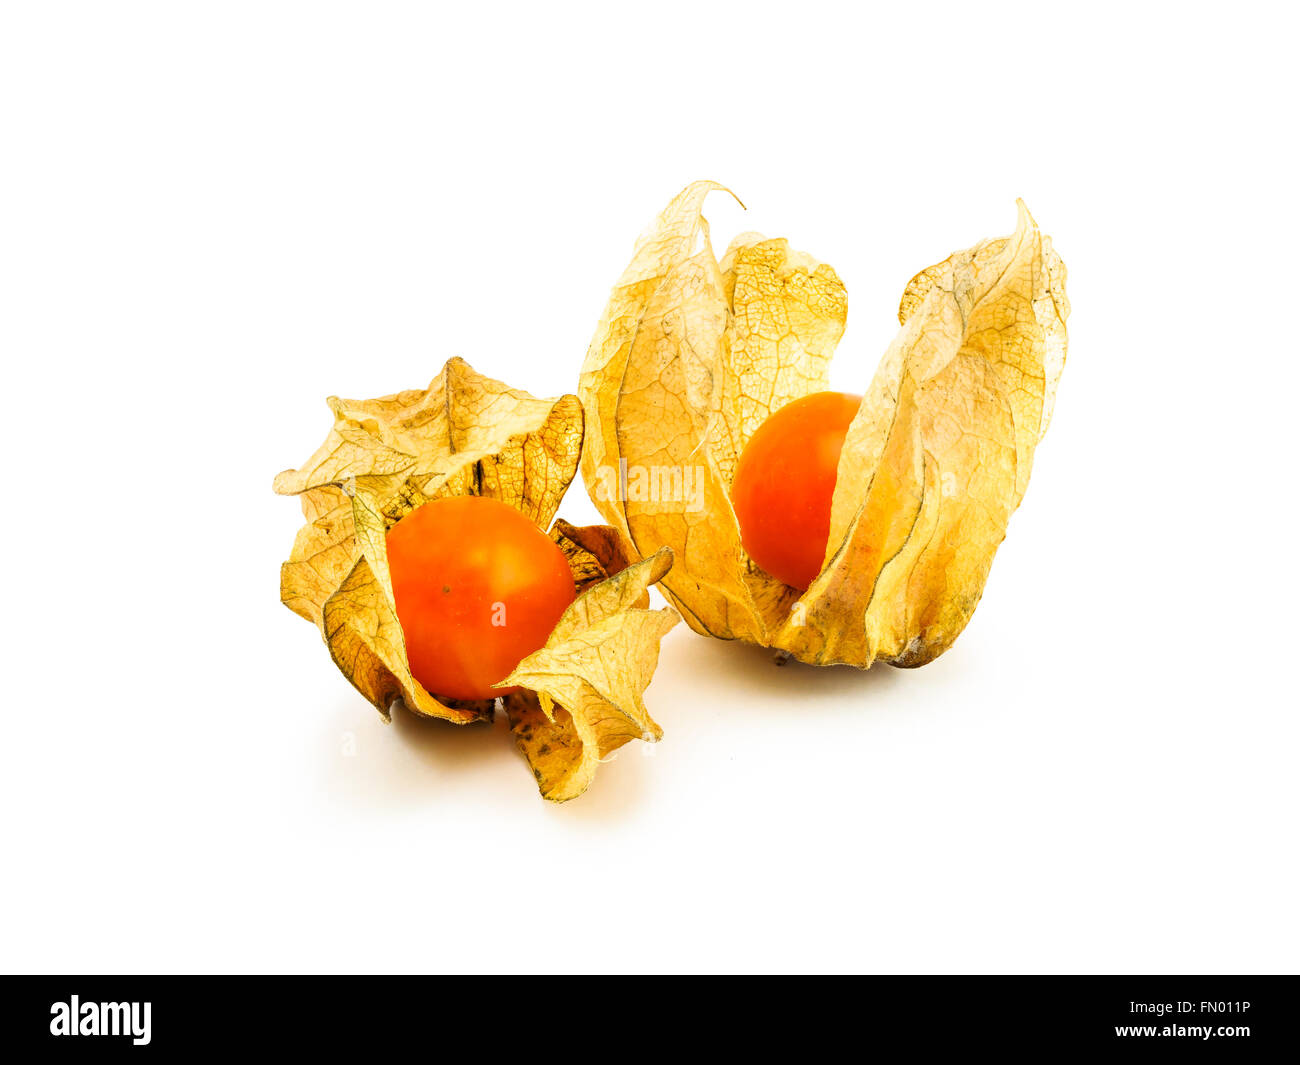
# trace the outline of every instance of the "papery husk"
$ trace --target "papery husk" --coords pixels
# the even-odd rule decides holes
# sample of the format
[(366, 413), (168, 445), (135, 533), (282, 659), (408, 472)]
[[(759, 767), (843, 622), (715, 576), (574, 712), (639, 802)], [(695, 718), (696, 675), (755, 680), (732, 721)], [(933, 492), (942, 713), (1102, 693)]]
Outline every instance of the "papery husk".
[(656, 743), (663, 734), (646, 709), (641, 694), (656, 665), (660, 640), (680, 619), (673, 609), (646, 610), (648, 586), (661, 580), (672, 564), (672, 551), (666, 547), (586, 589), (565, 612), (544, 648), (525, 658), (502, 684), (526, 689), (505, 699), (505, 707), (518, 745), (530, 763), (544, 797), (560, 802), (585, 792), (601, 760), (633, 738)]
[[(709, 635), (770, 646), (810, 663), (923, 665), (947, 649), (969, 620), (981, 595), (994, 553), (1027, 486), (1034, 450), (1046, 429), (1066, 352), (1065, 268), (1021, 202), (1016, 233), (953, 255), (913, 277), (900, 302), (901, 331), (884, 356), (841, 451), (824, 569), (804, 593), (780, 583), (747, 559), (728, 494), (738, 455), (766, 416), (790, 401), (827, 388), (829, 361), (848, 312), (845, 288), (831, 267), (790, 250), (786, 242), (745, 234), (717, 262), (701, 210), (706, 195), (724, 186), (698, 181), (675, 198), (637, 244), (632, 261), (615, 288), (589, 349), (579, 386), (589, 425), (582, 458), (584, 480), (596, 506), (638, 556), (669, 545), (677, 561), (661, 586), (694, 630)], [(699, 493), (688, 500), (649, 499), (610, 489), (629, 482), (628, 469), (696, 468)]]
[[(318, 626), (337, 668), (387, 719), (397, 698), (415, 713), (462, 724), (492, 719), (495, 700), (458, 701), (426, 691), (411, 674), (388, 571), (385, 538), (390, 527), (421, 503), (451, 495), (477, 494), (505, 502), (546, 530), (578, 466), (583, 432), (583, 411), (576, 395), (541, 400), (476, 373), (461, 359), (451, 359), (429, 387), (371, 400), (328, 400), (335, 422), (323, 444), (301, 469), (281, 472), (274, 480), (275, 492), (300, 496), (306, 521), (281, 572), (281, 599), (292, 610)], [(540, 688), (506, 696), (511, 721), (545, 705), (552, 750), (542, 751), (519, 739), (545, 798), (570, 799), (588, 787), (599, 759), (615, 747), (613, 726), (593, 725), (597, 710), (586, 689), (608, 692), (602, 712), (611, 722), (626, 720), (625, 737), (656, 740), (663, 734), (646, 712), (641, 696), (655, 669), (659, 640), (677, 619), (672, 610), (649, 611), (646, 591), (671, 564), (671, 551), (631, 566), (617, 532), (602, 526), (576, 527), (557, 519), (549, 532), (567, 558), (579, 595), (536, 657), (549, 653), (546, 668), (553, 673)], [(619, 604), (600, 619), (605, 627), (580, 622), (593, 599)], [(576, 755), (563, 765), (551, 753), (562, 746)]]

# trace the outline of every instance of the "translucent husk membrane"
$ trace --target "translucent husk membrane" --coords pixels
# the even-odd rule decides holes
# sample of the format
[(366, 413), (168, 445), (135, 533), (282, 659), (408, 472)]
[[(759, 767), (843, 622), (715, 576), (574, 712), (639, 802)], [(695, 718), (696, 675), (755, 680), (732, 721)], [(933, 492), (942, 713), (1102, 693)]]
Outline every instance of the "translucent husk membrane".
[(786, 240), (743, 234), (716, 260), (701, 206), (716, 182), (696, 182), (676, 197), (643, 235), (613, 293), (588, 351), (578, 389), (588, 418), (581, 467), (590, 496), (636, 558), (670, 547), (676, 562), (661, 587), (693, 629), (704, 634), (769, 646), (809, 663), (924, 665), (946, 650), (965, 626), (980, 599), (995, 551), (1027, 486), (1035, 448), (1046, 430), (1066, 353), (1066, 269), (1021, 202), (1015, 233), (961, 251), (916, 275), (905, 287), (899, 310), (901, 329), (882, 359), (842, 449), (823, 571), (803, 593), (759, 570), (746, 556), (728, 494), (738, 458), (748, 438), (770, 413), (794, 399), (828, 388), (830, 357), (843, 332), (847, 309), (846, 290), (833, 269), (789, 248)]

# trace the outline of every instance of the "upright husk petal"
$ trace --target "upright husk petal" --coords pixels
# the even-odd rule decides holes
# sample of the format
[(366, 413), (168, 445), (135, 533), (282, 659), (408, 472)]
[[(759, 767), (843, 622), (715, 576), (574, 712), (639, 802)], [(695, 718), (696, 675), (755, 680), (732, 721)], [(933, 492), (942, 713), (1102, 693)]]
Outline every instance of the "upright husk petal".
[(923, 665), (947, 649), (964, 628), (979, 601), (995, 553), (1027, 488), (1035, 450), (1046, 429), (1066, 354), (1065, 268), (1021, 202), (1017, 231), (997, 248), (975, 248), (951, 257), (904, 325), (904, 373), (914, 373), (919, 383), (915, 400), (926, 463), (934, 468), (924, 488), (922, 509), (933, 508), (932, 525), (905, 578), (878, 592), (870, 605), (869, 624), (878, 630), (877, 654), (901, 666)]
[(692, 627), (749, 639), (760, 638), (763, 627), (746, 585), (739, 529), (728, 499), (728, 486), (706, 443), (710, 433), (712, 393), (721, 379), (715, 372), (728, 319), (721, 274), (709, 251), (687, 259), (670, 271), (647, 305), (624, 369), (616, 419), (616, 436), (626, 487), (618, 508), (638, 556), (666, 544), (672, 548), (688, 578), (679, 583), (665, 580), (665, 587)]
[[(1066, 352), (1065, 268), (1022, 205), (1013, 236), (979, 244), (915, 275), (899, 303), (902, 329), (875, 374), (842, 452), (823, 571), (802, 595), (759, 570), (745, 556), (728, 494), (737, 456), (766, 415), (800, 396), (826, 388), (828, 359), (843, 330), (846, 302), (834, 270), (790, 252), (785, 242), (739, 237), (717, 267), (700, 209), (712, 182), (686, 189), (637, 248), (659, 250), (655, 272), (630, 269), (644, 287), (633, 302), (616, 292), (587, 357), (581, 392), (587, 411), (605, 425), (601, 453), (584, 454), (583, 473), (597, 506), (642, 555), (668, 543), (678, 558), (664, 587), (696, 631), (778, 647), (808, 662), (868, 665), (879, 656), (899, 665), (923, 665), (952, 644), (980, 598), (994, 553), (1027, 486), (1034, 450), (1046, 429)], [(686, 502), (612, 495), (593, 469), (693, 462), (702, 471), (697, 494)], [(625, 339), (613, 374), (605, 357), (614, 334)], [(668, 225), (692, 241), (674, 240), (661, 231)]]
[[(618, 397), (631, 353), (632, 345), (649, 302), (670, 272), (693, 255), (694, 246), (707, 227), (700, 210), (708, 192), (725, 188), (713, 181), (698, 181), (687, 187), (672, 201), (638, 240), (632, 259), (615, 286), (587, 354), (581, 374), (579, 388), (587, 418), (582, 459), (583, 478), (590, 487), (601, 483), (610, 468), (617, 469), (620, 452), (617, 441)], [(615, 501), (595, 500), (604, 517), (630, 539), (625, 517)]]
[(676, 562), (662, 587), (695, 631), (760, 643), (768, 643), (770, 622), (783, 617), (768, 604), (783, 599), (785, 588), (748, 566), (728, 492), (743, 441), (774, 408), (825, 385), (827, 360), (843, 329), (846, 309), (843, 287), (834, 271), (790, 250), (786, 242), (749, 235), (735, 242), (721, 265), (715, 259), (701, 211), (706, 193), (723, 186), (699, 181), (683, 191), (641, 239), (590, 344), (579, 388), (590, 425), (582, 466), (589, 493), (608, 522), (624, 531), (634, 552), (644, 556), (663, 544), (673, 548)]
[[(803, 598), (804, 610), (783, 630), (777, 644), (813, 662), (884, 658), (898, 665), (921, 666), (948, 648), (967, 623), (981, 596), (994, 555), (1028, 483), (1034, 449), (1041, 438), (1065, 357), (1064, 267), (1021, 203), (1018, 228), (1010, 238), (985, 242), (919, 274), (907, 287), (900, 310), (903, 328), (888, 352), (848, 435), (841, 458), (829, 540), (835, 545), (825, 569)], [(854, 475), (861, 469), (874, 470), (869, 480)]]
[(715, 391), (710, 449), (724, 479), (730, 486), (743, 444), (770, 414), (791, 400), (829, 387), (830, 358), (845, 329), (848, 297), (835, 270), (791, 249), (784, 238), (770, 239), (747, 233), (732, 242), (721, 263), (730, 318), (719, 386)]

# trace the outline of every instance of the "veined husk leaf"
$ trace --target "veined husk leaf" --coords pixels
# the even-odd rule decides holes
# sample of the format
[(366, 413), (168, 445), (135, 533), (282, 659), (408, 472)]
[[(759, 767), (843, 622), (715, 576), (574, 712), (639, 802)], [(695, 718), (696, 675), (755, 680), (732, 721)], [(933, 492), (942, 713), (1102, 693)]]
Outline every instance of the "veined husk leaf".
[[(905, 289), (899, 312), (902, 329), (879, 365), (842, 449), (824, 569), (804, 594), (765, 574), (746, 557), (728, 495), (737, 457), (754, 430), (774, 409), (827, 386), (829, 359), (843, 331), (847, 307), (845, 289), (832, 268), (790, 250), (785, 241), (744, 234), (716, 261), (701, 210), (714, 182), (698, 182), (683, 190), (642, 237), (594, 335), (578, 388), (589, 420), (581, 467), (592, 500), (638, 556), (670, 545), (677, 561), (662, 587), (694, 630), (777, 648), (809, 663), (868, 666), (878, 658), (903, 666), (924, 665), (952, 644), (978, 604), (994, 553), (1027, 486), (1034, 450), (1046, 429), (1066, 352), (1065, 268), (1022, 203), (1013, 235), (981, 243), (917, 274)], [(673, 471), (684, 482), (689, 468), (693, 493), (632, 492), (633, 471)]]
[[(524, 659), (502, 685), (522, 687), (526, 691), (506, 697), (505, 706), (519, 747), (530, 763), (544, 797), (560, 802), (585, 792), (601, 760), (633, 738), (657, 743), (663, 733), (645, 708), (641, 694), (656, 665), (661, 638), (680, 620), (673, 609), (646, 610), (648, 586), (660, 580), (672, 565), (672, 551), (666, 547), (586, 589), (565, 612), (545, 647)], [(627, 663), (639, 663), (640, 671), (628, 670)]]
[[(337, 668), (386, 717), (399, 697), (415, 713), (463, 724), (492, 718), (494, 700), (456, 701), (426, 691), (411, 674), (388, 571), (385, 536), (393, 524), (422, 503), (449, 495), (480, 494), (505, 502), (547, 529), (578, 464), (583, 433), (583, 412), (576, 395), (541, 400), (476, 373), (462, 360), (452, 359), (429, 387), (371, 400), (328, 400), (335, 421), (324, 443), (302, 468), (277, 475), (274, 490), (300, 496), (306, 521), (281, 572), (281, 599), (293, 610), (318, 626)], [(568, 559), (579, 596), (538, 655), (550, 654), (546, 687), (510, 695), (511, 721), (548, 701), (545, 716), (554, 741), (546, 752), (520, 742), (546, 798), (572, 798), (586, 788), (601, 757), (617, 746), (587, 689), (605, 693), (604, 719), (623, 717), (637, 725), (635, 737), (657, 740), (662, 732), (645, 711), (642, 695), (654, 672), (660, 638), (677, 619), (673, 611), (649, 611), (646, 591), (671, 565), (671, 551), (631, 567), (618, 532), (603, 526), (576, 527), (557, 519), (549, 532)], [(585, 619), (593, 601), (616, 603), (600, 618)], [(550, 752), (562, 746), (575, 753), (575, 765), (560, 764)]]

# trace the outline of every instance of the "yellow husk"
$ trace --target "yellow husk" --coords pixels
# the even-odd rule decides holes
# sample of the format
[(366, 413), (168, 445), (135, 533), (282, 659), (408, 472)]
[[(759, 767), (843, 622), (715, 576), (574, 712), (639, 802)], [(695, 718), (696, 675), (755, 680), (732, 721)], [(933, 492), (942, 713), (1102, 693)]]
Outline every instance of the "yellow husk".
[[(790, 250), (786, 242), (744, 234), (716, 261), (701, 207), (714, 182), (696, 182), (675, 198), (637, 244), (632, 261), (615, 287), (586, 357), (579, 389), (589, 425), (582, 456), (583, 481), (602, 514), (623, 536), (633, 557), (669, 546), (677, 559), (662, 588), (696, 632), (774, 647), (808, 663), (869, 666), (879, 658), (904, 667), (924, 664), (950, 647), (979, 601), (994, 553), (1027, 486), (1035, 447), (1046, 429), (1066, 352), (1065, 267), (1022, 203), (1015, 233), (956, 254), (917, 275), (906, 287), (900, 307), (901, 331), (885, 354), (841, 451), (824, 570), (803, 594), (763, 572), (746, 557), (728, 494), (738, 455), (767, 415), (794, 399), (827, 388), (829, 358), (845, 327), (846, 289), (831, 268)], [(629, 490), (638, 477), (651, 485), (688, 475), (696, 491), (679, 495)]]
[[(421, 503), (448, 495), (477, 494), (506, 502), (546, 530), (577, 468), (583, 437), (582, 409), (575, 395), (541, 400), (475, 373), (463, 360), (452, 359), (429, 387), (372, 400), (328, 400), (335, 421), (324, 443), (300, 470), (284, 471), (274, 479), (275, 492), (300, 496), (306, 521), (281, 572), (281, 601), (318, 626), (338, 669), (386, 717), (398, 697), (415, 713), (461, 724), (491, 719), (494, 701), (456, 702), (426, 691), (410, 673), (402, 630), (396, 615), (385, 547), (387, 529)], [(616, 532), (601, 526), (578, 528), (557, 520), (550, 532), (569, 560), (579, 594), (543, 648), (519, 665), (536, 671), (536, 678), (507, 682), (529, 688), (504, 700), (518, 745), (531, 765), (543, 797), (559, 801), (581, 794), (590, 783), (600, 759), (629, 739), (658, 740), (663, 733), (646, 712), (641, 695), (655, 672), (659, 640), (678, 619), (671, 609), (649, 611), (646, 591), (672, 564), (669, 550), (630, 565)], [(540, 715), (550, 742), (537, 742)]]

